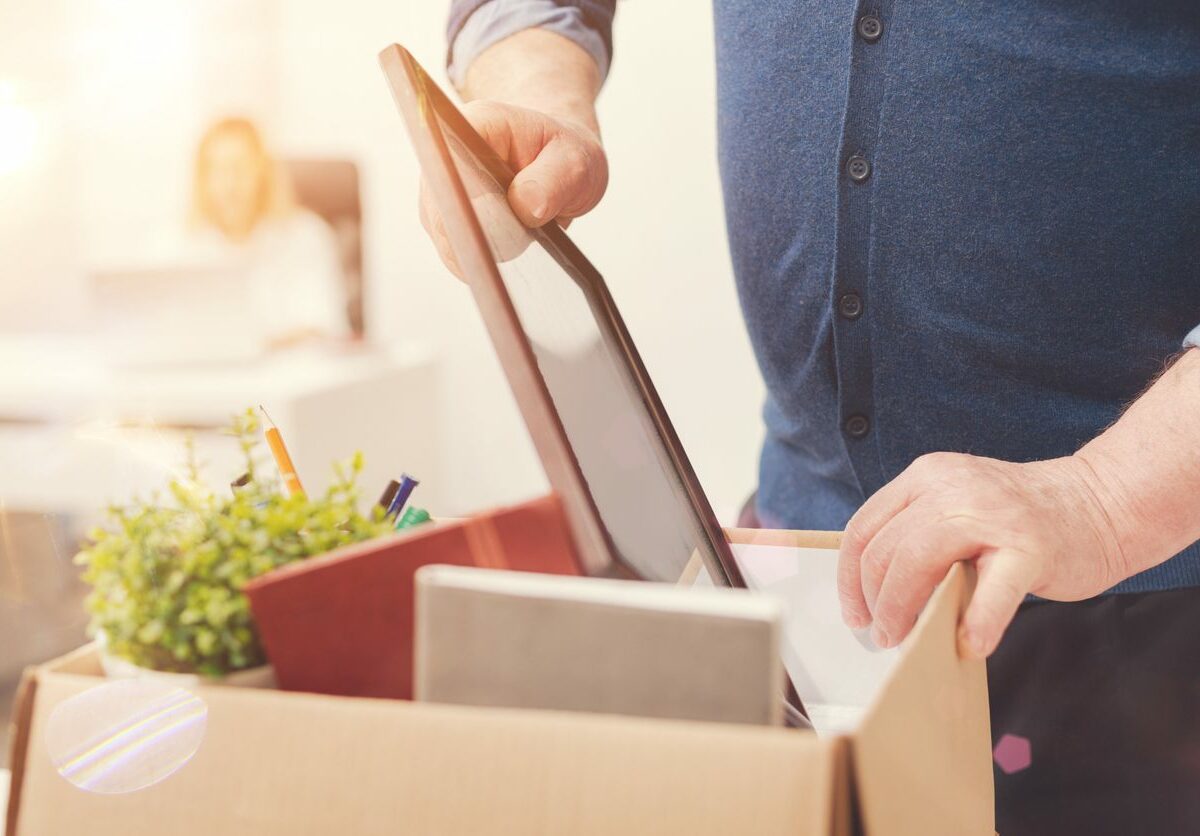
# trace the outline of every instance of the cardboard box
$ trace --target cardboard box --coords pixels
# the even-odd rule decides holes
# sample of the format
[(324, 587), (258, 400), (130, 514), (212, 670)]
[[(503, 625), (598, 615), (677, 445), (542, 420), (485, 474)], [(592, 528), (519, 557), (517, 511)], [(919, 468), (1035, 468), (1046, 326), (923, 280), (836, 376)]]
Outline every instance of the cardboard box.
[[(958, 659), (955, 626), (971, 590), (971, 572), (957, 565), (937, 591), (855, 732), (828, 738), (793, 730), (551, 712), (474, 708), (205, 686), (195, 690), (208, 706), (207, 733), (194, 759), (164, 781), (134, 793), (103, 796), (78, 789), (59, 776), (41, 739), (48, 718), (59, 703), (100, 683), (100, 664), (91, 646), (27, 673), (17, 701), (6, 836), (55, 836), (85, 831), (94, 836), (153, 834), (245, 836), (323, 834), (646, 834), (819, 836), (857, 833), (968, 836), (994, 833), (989, 724), (984, 663)], [(821, 547), (836, 545), (837, 535), (794, 532), (732, 532), (733, 540)]]

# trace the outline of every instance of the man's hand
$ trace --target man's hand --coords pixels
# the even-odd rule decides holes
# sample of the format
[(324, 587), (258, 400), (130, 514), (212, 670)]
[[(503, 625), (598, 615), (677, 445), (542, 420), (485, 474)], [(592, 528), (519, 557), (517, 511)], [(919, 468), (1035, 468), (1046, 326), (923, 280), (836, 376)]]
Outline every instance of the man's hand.
[[(538, 227), (555, 219), (563, 226), (594, 208), (605, 192), (608, 178), (607, 160), (597, 134), (584, 124), (517, 106), (491, 101), (472, 101), (463, 106), (464, 115), (498, 155), (505, 160), (516, 175), (508, 191), (508, 202), (519, 219), (528, 227)], [(444, 263), (461, 278), (441, 217), (424, 183), (422, 183), (420, 202), (420, 221), (435, 244)]]
[(932, 592), (955, 561), (977, 559), (978, 584), (960, 627), (960, 647), (965, 654), (981, 658), (991, 654), (1027, 593), (1057, 600), (1077, 600), (1094, 596), (1129, 575), (1117, 530), (1109, 516), (1112, 503), (1089, 464), (1079, 455), (1023, 465), (961, 454), (938, 453), (923, 456), (866, 502), (849, 523), (841, 546), (838, 580), (843, 619), (856, 629), (872, 624), (872, 638), (880, 647), (894, 647), (907, 635)]
[(1200, 349), (1187, 350), (1115, 423), (1072, 456), (1022, 465), (960, 454), (940, 453), (923, 456), (867, 501), (847, 526), (839, 561), (839, 591), (845, 623), (858, 629), (874, 622), (873, 637), (881, 646), (895, 646), (906, 636), (933, 590), (956, 560), (977, 560), (978, 584), (960, 626), (960, 646), (968, 654), (982, 658), (992, 653), (1026, 593), (1066, 602), (1091, 597), (1133, 575), (1162, 563), (1200, 538), (1200, 518), (1196, 497), (1200, 495)]
[[(468, 102), (463, 109), (464, 116), (516, 174), (507, 197), (514, 214), (528, 227), (539, 227), (555, 219), (563, 226), (592, 209), (604, 194), (608, 179), (607, 161), (600, 140), (594, 103), (602, 81), (595, 59), (575, 43), (555, 33), (537, 28), (518, 32), (483, 51), (468, 67), (461, 93)], [(420, 201), (421, 220), (446, 265), (462, 279), (436, 206), (423, 183)]]

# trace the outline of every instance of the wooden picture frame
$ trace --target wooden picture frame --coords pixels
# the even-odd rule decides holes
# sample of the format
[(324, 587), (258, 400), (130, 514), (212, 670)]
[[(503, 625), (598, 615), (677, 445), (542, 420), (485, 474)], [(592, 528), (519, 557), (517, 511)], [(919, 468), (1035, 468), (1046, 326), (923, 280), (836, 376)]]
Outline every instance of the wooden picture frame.
[[(471, 290), (552, 488), (560, 495), (588, 574), (600, 576), (640, 577), (617, 551), (568, 436), (479, 220), (456, 166), (447, 137), (465, 151), (505, 193), (514, 176), (505, 162), (496, 155), (405, 48), (393, 44), (380, 52), (380, 62), (417, 154), (427, 185), (437, 206), (458, 265)], [(653, 427), (658, 452), (683, 490), (677, 500), (686, 507), (697, 535), (695, 546), (715, 584), (744, 588), (744, 580), (721, 529), (602, 277), (555, 223), (528, 232), (583, 291), (607, 348), (613, 352), (638, 397), (628, 408), (644, 411)]]

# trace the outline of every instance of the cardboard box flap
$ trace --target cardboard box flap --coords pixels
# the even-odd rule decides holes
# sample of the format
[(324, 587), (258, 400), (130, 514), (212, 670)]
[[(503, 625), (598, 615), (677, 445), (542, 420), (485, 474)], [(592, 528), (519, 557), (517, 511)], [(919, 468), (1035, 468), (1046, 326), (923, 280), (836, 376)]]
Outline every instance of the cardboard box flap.
[(13, 700), (8, 741), (8, 767), (10, 774), (8, 785), (8, 805), (5, 812), (5, 835), (16, 834), (22, 786), (24, 780), (26, 754), (29, 750), (30, 732), (34, 715), (34, 703), (37, 696), (38, 673), (50, 671), (95, 676), (104, 674), (95, 644), (87, 644), (39, 667), (26, 668), (18, 686), (16, 696)]
[(482, 821), (496, 834), (676, 833), (719, 834), (746, 832), (783, 835), (836, 833), (837, 743), (775, 729), (520, 710), (487, 710), (376, 700), (204, 687), (195, 690), (208, 704), (207, 734), (195, 757), (171, 777), (134, 794), (103, 796), (77, 789), (57, 774), (41, 741), (47, 719), (60, 702), (100, 683), (95, 677), (40, 671), (16, 836), (74, 832), (85, 821), (92, 836), (115, 836), (144, 831), (147, 822), (171, 822), (177, 836), (356, 833), (363, 835), (478, 832)]
[(955, 565), (935, 592), (903, 646), (904, 652), (859, 726), (853, 745), (858, 799), (866, 834), (969, 836), (994, 833), (994, 799), (985, 661), (960, 659), (957, 648), (957, 625), (974, 586), (974, 567), (961, 563)]
[(858, 822), (857, 802), (854, 787), (852, 739), (846, 736), (836, 736), (830, 742), (833, 747), (836, 775), (832, 805), (834, 819), (830, 831), (835, 836), (858, 836), (860, 830)]
[[(993, 832), (994, 808), (986, 670), (985, 662), (959, 659), (957, 651), (957, 623), (974, 587), (974, 567), (958, 563), (935, 592), (913, 631), (900, 650), (880, 651), (875, 661), (884, 664), (877, 686), (862, 695), (863, 703), (838, 693), (839, 700), (866, 706), (847, 739), (854, 773), (852, 806), (867, 836), (884, 833), (961, 835)], [(807, 549), (840, 547), (840, 532), (730, 529), (725, 533), (732, 544)], [(849, 685), (868, 686), (874, 676), (853, 676), (856, 664), (870, 675), (869, 657), (857, 648), (840, 656), (840, 676)], [(805, 630), (816, 629), (808, 612), (799, 612), (794, 620)], [(813, 702), (802, 692), (812, 715), (828, 707)], [(824, 631), (823, 641), (831, 641), (834, 634)], [(811, 666), (813, 658), (801, 660)]]
[(10, 721), (10, 735), (9, 758), (10, 778), (5, 819), (5, 834), (15, 834), (30, 736), (37, 684), (36, 669), (30, 668), (24, 672), (17, 690), (13, 704), (13, 711)]
[(733, 544), (780, 546), (798, 548), (817, 548), (836, 549), (840, 547), (843, 532), (824, 531), (769, 529), (725, 528), (726, 539)]
[(33, 669), (35, 673), (41, 671), (89, 676), (104, 676), (104, 671), (100, 660), (99, 643), (89, 643)]
[(52, 671), (89, 676), (99, 676), (103, 673), (96, 644), (87, 644), (42, 666), (26, 668), (16, 692), (10, 726), (9, 766), (10, 778), (4, 833), (8, 836), (15, 835), (30, 743), (33, 712), (38, 692), (39, 673)]

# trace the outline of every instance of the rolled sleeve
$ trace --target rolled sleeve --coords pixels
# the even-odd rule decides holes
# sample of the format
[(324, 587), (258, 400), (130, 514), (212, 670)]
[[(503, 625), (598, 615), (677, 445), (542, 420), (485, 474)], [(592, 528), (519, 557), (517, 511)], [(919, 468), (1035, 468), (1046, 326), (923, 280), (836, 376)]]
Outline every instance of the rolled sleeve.
[(475, 58), (490, 46), (524, 29), (542, 28), (568, 38), (587, 52), (596, 62), (602, 78), (606, 77), (612, 55), (612, 24), (617, 0), (453, 0), (448, 26), (448, 71), (453, 84), (461, 87), (467, 69)]

